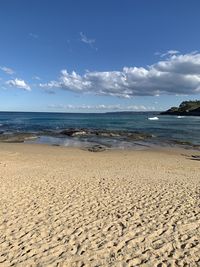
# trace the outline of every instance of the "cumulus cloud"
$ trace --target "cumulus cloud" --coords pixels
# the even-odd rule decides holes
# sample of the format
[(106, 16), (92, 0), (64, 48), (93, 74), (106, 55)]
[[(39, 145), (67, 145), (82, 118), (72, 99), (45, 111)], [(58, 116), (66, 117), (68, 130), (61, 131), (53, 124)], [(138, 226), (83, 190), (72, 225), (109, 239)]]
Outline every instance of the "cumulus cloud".
[(85, 74), (81, 75), (74, 71), (70, 73), (66, 70), (62, 70), (59, 79), (45, 83), (41, 83), (40, 87), (51, 90), (54, 89), (60, 89), (72, 91), (78, 93), (90, 93), (98, 95), (105, 95), (129, 98), (136, 96), (148, 96), (171, 95), (171, 94), (178, 95), (200, 94), (200, 53), (191, 53), (189, 54), (173, 54), (166, 59), (146, 67), (125, 67), (120, 71), (107, 71), (101, 72), (95, 71), (91, 72), (87, 71)]
[(10, 80), (6, 82), (6, 84), (12, 87), (17, 87), (15, 88), (23, 89), (29, 91), (31, 90), (31, 87), (23, 80), (16, 78), (17, 79)]
[(13, 69), (3, 66), (0, 66), (0, 70), (1, 70), (7, 74), (11, 75), (15, 73)]
[(155, 107), (153, 106), (135, 105), (129, 105), (127, 106), (119, 104), (111, 105), (100, 104), (96, 105), (90, 105), (82, 104), (84, 105), (61, 104), (51, 104), (53, 105), (49, 105), (48, 108), (62, 110), (68, 110), (73, 111), (78, 110), (87, 111), (99, 111), (103, 112), (112, 111), (151, 111), (155, 110)]

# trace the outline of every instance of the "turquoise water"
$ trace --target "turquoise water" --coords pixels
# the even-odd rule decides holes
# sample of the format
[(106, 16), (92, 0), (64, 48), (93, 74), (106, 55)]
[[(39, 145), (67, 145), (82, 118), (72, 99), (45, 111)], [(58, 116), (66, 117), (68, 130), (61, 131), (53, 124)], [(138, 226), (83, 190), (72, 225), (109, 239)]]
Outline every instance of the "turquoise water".
[[(0, 112), (0, 134), (9, 133), (15, 133), (24, 132), (35, 133), (39, 132), (41, 133), (47, 131), (59, 131), (64, 129), (73, 128), (82, 129), (80, 128), (93, 129), (122, 130), (123, 131), (138, 131), (155, 135), (155, 137), (150, 141), (155, 143), (158, 142), (165, 143), (173, 141), (184, 142), (190, 142), (193, 144), (200, 145), (200, 117), (193, 117), (191, 116), (179, 118), (175, 116), (160, 115), (156, 112), (148, 112), (122, 113), (88, 114), (55, 113), (37, 113), (15, 112)], [(45, 137), (41, 134), (40, 142), (55, 142), (56, 140), (49, 137)], [(75, 140), (80, 143), (90, 141), (85, 139), (76, 138)], [(149, 120), (148, 118), (157, 116), (159, 120)], [(108, 140), (105, 142), (117, 142), (113, 139), (112, 140)], [(70, 139), (66, 137), (66, 144)], [(58, 143), (62, 141), (57, 140)]]

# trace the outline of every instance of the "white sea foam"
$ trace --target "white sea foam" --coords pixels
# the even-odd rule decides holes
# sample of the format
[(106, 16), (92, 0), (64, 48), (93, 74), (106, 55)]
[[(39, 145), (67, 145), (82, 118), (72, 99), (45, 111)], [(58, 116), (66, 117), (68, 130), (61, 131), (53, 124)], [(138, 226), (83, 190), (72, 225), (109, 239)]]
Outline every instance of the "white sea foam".
[(184, 118), (184, 116), (177, 116), (178, 119)]
[(157, 117), (149, 117), (148, 120), (159, 120), (159, 118)]

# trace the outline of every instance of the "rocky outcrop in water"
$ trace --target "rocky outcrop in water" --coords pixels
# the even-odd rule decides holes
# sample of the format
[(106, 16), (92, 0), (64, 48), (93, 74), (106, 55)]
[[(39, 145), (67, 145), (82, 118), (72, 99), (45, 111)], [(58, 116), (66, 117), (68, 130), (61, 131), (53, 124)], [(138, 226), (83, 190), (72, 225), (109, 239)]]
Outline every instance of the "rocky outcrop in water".
[(72, 137), (76, 137), (85, 136), (85, 137), (90, 136), (109, 137), (123, 137), (134, 140), (142, 140), (153, 137), (153, 135), (145, 133), (134, 131), (126, 131), (110, 130), (84, 129), (76, 129), (72, 128), (70, 129), (66, 129), (60, 132), (60, 134)]
[(36, 133), (8, 133), (0, 132), (0, 142), (21, 143), (39, 138), (41, 136), (48, 136), (62, 138), (66, 136), (71, 137), (78, 137), (82, 138), (86, 137), (93, 137), (91, 136), (106, 138), (120, 138), (128, 140), (143, 140), (148, 139), (153, 137), (153, 135), (145, 133), (139, 132), (138, 132), (111, 130), (87, 129), (83, 129), (69, 128), (71, 129), (66, 129), (59, 132), (57, 131), (43, 131)]
[(17, 143), (22, 143), (29, 140), (33, 140), (37, 138), (38, 137), (34, 134), (30, 133), (19, 133), (3, 134), (4, 133), (0, 134), (0, 142)]
[(189, 116), (200, 116), (200, 100), (195, 100), (197, 101), (185, 101), (180, 104), (179, 107), (172, 107), (168, 110), (164, 112), (161, 112), (161, 115), (172, 115)]

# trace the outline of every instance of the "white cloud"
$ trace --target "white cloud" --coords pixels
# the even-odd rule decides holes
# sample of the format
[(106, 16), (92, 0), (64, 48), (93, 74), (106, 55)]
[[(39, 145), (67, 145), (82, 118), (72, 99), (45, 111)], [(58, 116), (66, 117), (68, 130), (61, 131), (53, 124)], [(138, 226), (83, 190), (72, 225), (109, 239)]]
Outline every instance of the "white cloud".
[(95, 39), (90, 39), (82, 32), (80, 32), (81, 41), (87, 44), (93, 45), (91, 44), (95, 43)]
[(7, 74), (11, 75), (15, 73), (14, 70), (13, 70), (10, 68), (3, 66), (1, 66), (0, 69), (1, 70)]
[(167, 52), (163, 53), (159, 52), (155, 52), (154, 55), (159, 56), (162, 58), (163, 57), (175, 55), (181, 53), (177, 50), (168, 50)]
[(96, 41), (95, 39), (90, 39), (82, 32), (80, 32), (81, 41), (84, 43), (88, 44), (90, 47), (96, 50), (98, 49), (94, 46), (94, 45)]
[(60, 104), (51, 104), (53, 105), (49, 105), (48, 108), (59, 110), (74, 111), (97, 111), (101, 112), (114, 111), (151, 111), (155, 110), (155, 107), (153, 106), (135, 105), (129, 105), (127, 106), (119, 104), (111, 105), (100, 104), (96, 105), (90, 105), (82, 104), (84, 105)]
[(10, 80), (6, 82), (6, 84), (12, 87), (14, 87), (22, 89), (29, 91), (31, 90), (31, 87), (23, 80), (19, 79), (15, 78), (17, 79)]
[(60, 89), (72, 91), (78, 93), (90, 93), (98, 95), (105, 95), (129, 98), (135, 96), (148, 96), (171, 95), (171, 94), (178, 95), (200, 94), (200, 53), (190, 53), (192, 54), (174, 55), (170, 56), (166, 59), (146, 67), (124, 67), (122, 71), (87, 72), (81, 76), (74, 71), (68, 74), (67, 70), (62, 70), (59, 79), (45, 83), (41, 83), (40, 87), (47, 89)]
[(175, 55), (181, 53), (179, 51), (175, 50), (168, 50), (167, 52), (160, 55), (162, 57)]

